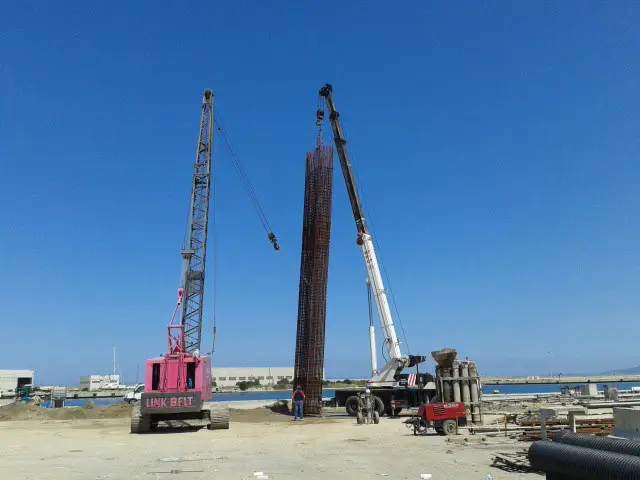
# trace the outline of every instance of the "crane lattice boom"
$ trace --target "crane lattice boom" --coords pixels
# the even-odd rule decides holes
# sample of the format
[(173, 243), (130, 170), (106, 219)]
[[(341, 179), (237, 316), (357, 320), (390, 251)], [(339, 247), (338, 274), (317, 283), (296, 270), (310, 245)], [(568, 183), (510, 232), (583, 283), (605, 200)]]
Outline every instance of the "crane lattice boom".
[(211, 162), (213, 138), (213, 96), (212, 91), (207, 89), (203, 94), (199, 136), (191, 192), (189, 216), (185, 238), (185, 244), (182, 249), (182, 287), (184, 291), (181, 322), (184, 327), (185, 347), (188, 354), (200, 349), (203, 318), (203, 309), (208, 219), (210, 199), (211, 175)]

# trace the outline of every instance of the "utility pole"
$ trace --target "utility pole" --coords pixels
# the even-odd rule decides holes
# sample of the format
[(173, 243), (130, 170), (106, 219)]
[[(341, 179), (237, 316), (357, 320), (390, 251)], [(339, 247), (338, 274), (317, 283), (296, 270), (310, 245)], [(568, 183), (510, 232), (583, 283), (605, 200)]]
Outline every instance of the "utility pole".
[(552, 371), (551, 360), (551, 351), (549, 351), (547, 352), (548, 356), (548, 360), (549, 372), (549, 377), (553, 377)]

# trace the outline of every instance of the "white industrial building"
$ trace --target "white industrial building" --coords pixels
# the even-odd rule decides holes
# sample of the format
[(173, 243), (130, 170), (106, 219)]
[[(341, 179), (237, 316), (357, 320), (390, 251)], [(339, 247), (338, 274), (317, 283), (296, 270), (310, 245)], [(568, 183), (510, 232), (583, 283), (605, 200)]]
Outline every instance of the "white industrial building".
[(235, 387), (238, 382), (244, 381), (257, 380), (264, 386), (275, 386), (279, 380), (286, 379), (292, 382), (294, 373), (294, 367), (216, 367), (212, 369), (212, 381), (219, 387)]
[(86, 391), (95, 391), (105, 389), (114, 388), (118, 388), (120, 385), (120, 375), (90, 375), (86, 376), (80, 376), (80, 389)]
[(15, 395), (15, 389), (25, 385), (33, 385), (34, 377), (34, 370), (0, 370), (0, 396), (11, 396)]

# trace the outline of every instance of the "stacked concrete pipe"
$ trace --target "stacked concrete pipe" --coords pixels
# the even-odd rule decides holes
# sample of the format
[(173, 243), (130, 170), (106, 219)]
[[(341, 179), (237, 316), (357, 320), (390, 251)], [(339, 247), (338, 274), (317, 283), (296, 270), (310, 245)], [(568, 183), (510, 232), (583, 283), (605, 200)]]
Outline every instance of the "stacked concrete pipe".
[(468, 361), (469, 365), (470, 387), (470, 391), (472, 406), (472, 420), (474, 424), (481, 424), (480, 403), (480, 396), (481, 398), (480, 385), (478, 371), (477, 367), (474, 361)]
[(458, 352), (454, 349), (445, 348), (431, 353), (437, 365), (436, 371), (437, 375), (437, 384), (438, 396), (442, 402), (449, 402), (453, 401), (453, 393), (454, 389), (452, 380), (443, 380), (446, 378), (450, 378), (453, 376), (452, 372), (452, 368)]
[(482, 423), (480, 404), (481, 400), (481, 386), (478, 376), (478, 370), (475, 362), (469, 359), (461, 360), (456, 360), (457, 353), (455, 349), (448, 348), (432, 352), (432, 356), (437, 364), (436, 370), (438, 394), (438, 398), (444, 402), (464, 402), (467, 413), (467, 417), (469, 421), (478, 424)]

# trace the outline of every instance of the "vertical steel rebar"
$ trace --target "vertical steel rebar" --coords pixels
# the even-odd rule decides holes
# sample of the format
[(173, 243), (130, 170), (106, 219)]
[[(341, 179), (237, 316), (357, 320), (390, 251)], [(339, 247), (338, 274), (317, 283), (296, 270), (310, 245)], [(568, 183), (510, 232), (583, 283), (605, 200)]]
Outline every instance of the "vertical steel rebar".
[(324, 358), (326, 307), (331, 221), (333, 170), (333, 147), (319, 145), (312, 153), (306, 153), (306, 167), (301, 262), (294, 378), (294, 386), (299, 384), (306, 393), (305, 406), (305, 414), (320, 415), (322, 411), (322, 389)]

